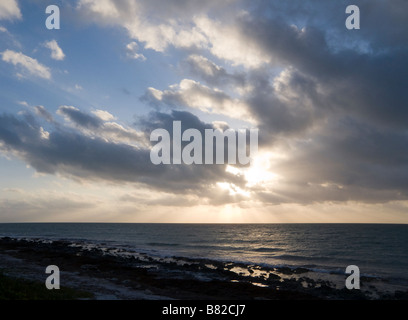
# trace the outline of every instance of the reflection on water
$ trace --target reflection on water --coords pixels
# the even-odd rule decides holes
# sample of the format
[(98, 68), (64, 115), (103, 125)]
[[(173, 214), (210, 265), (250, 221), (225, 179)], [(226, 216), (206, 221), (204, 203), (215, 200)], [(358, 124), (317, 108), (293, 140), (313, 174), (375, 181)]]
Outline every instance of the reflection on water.
[[(346, 224), (279, 224), (261, 225), (251, 224), (245, 225), (221, 224), (102, 224), (75, 224), (71, 223), (61, 224), (55, 223), (39, 224), (0, 224), (0, 236), (32, 237), (58, 239), (67, 239), (77, 241), (87, 241), (91, 249), (92, 241), (99, 246), (103, 243), (111, 247), (138, 255), (145, 253), (162, 257), (178, 256), (196, 258), (208, 258), (226, 261), (245, 262), (261, 266), (290, 266), (305, 267), (316, 270), (339, 273), (343, 273), (347, 265), (356, 264), (363, 275), (377, 275), (407, 279), (406, 267), (408, 263), (408, 225)], [(255, 274), (262, 273), (258, 270), (251, 269)]]

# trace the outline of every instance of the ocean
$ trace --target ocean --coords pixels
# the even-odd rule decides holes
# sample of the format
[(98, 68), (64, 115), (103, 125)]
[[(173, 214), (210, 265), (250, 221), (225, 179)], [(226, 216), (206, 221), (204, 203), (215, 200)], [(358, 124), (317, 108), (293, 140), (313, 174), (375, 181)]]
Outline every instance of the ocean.
[(119, 249), (123, 253), (131, 254), (140, 253), (155, 257), (178, 257), (208, 259), (229, 262), (243, 263), (271, 267), (302, 267), (322, 273), (344, 273), (348, 265), (358, 265), (361, 274), (370, 277), (377, 277), (408, 286), (408, 225), (372, 224), (142, 224), (120, 223), (8, 223), (0, 225), (0, 237), (21, 238), (43, 240), (66, 240), (74, 245), (91, 246), (100, 248)]

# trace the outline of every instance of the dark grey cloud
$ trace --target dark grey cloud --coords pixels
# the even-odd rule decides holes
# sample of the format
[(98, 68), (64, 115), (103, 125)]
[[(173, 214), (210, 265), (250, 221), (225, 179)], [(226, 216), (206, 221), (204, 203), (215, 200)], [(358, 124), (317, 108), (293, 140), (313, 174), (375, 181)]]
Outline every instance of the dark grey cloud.
[[(355, 201), (378, 202), (407, 199), (408, 158), (404, 147), (407, 143), (408, 115), (408, 40), (408, 31), (407, 9), (402, 14), (394, 3), (358, 1), (362, 16), (362, 30), (349, 32), (344, 26), (345, 15), (337, 14), (347, 6), (342, 1), (319, 6), (306, 2), (297, 9), (288, 3), (282, 12), (292, 12), (294, 16), (285, 20), (283, 13), (272, 18), (262, 10), (241, 19), (239, 23), (242, 34), (269, 54), (275, 64), (281, 65), (286, 71), (285, 77), (274, 78), (264, 71), (249, 72), (247, 76), (254, 89), (246, 99), (261, 128), (261, 141), (274, 143), (277, 139), (292, 139), (289, 159), (273, 168), (284, 176), (284, 180), (276, 190), (260, 190), (259, 196), (266, 201), (276, 202)], [(264, 2), (264, 7), (283, 7), (276, 2)], [(313, 13), (317, 14), (318, 18), (307, 18)], [(408, 7), (405, 1), (399, 9)], [(295, 21), (300, 27), (291, 26)]]
[(408, 135), (397, 130), (380, 129), (370, 124), (358, 122), (350, 118), (339, 123), (332, 124), (305, 141), (300, 142), (295, 146), (290, 158), (282, 162), (275, 164), (274, 169), (284, 177), (279, 187), (272, 193), (267, 190), (260, 190), (259, 195), (263, 200), (280, 203), (285, 202), (296, 202), (307, 203), (329, 201), (352, 201), (375, 202), (386, 202), (394, 200), (408, 200), (408, 153), (405, 147), (408, 142)]
[[(328, 181), (333, 181), (346, 186), (351, 185), (374, 189), (385, 190), (390, 189), (403, 192), (407, 195), (408, 187), (408, 153), (404, 147), (408, 142), (408, 138), (407, 134), (394, 130), (380, 130), (373, 126), (351, 120), (334, 126), (325, 134), (315, 139), (316, 148), (313, 153), (314, 165), (311, 163), (310, 152), (305, 152), (305, 156), (304, 160), (309, 162), (309, 166), (320, 167), (320, 180), (325, 179)], [(315, 157), (320, 159), (320, 163), (316, 163)]]
[(34, 109), (36, 114), (42, 117), (47, 121), (51, 123), (54, 123), (55, 121), (51, 113), (50, 113), (46, 110), (44, 106), (38, 105), (40, 106), (35, 106)]
[[(202, 159), (203, 165), (197, 165), (195, 170), (200, 170), (199, 167), (206, 167), (206, 170), (214, 170), (218, 174), (225, 170), (225, 165), (216, 165), (213, 169), (211, 165), (205, 165), (205, 130), (208, 129), (216, 130), (217, 129), (213, 124), (209, 124), (202, 121), (196, 116), (191, 113), (186, 111), (172, 110), (171, 113), (151, 112), (147, 117), (141, 118), (136, 122), (136, 126), (141, 126), (146, 135), (150, 136), (151, 131), (157, 128), (162, 128), (167, 130), (170, 135), (171, 141), (173, 141), (173, 121), (181, 121), (181, 132), (191, 128), (198, 130), (201, 134), (202, 138)], [(228, 140), (224, 137), (224, 163), (228, 163)], [(250, 154), (250, 134), (248, 130), (246, 132), (246, 141), (247, 155)], [(213, 163), (216, 163), (216, 146), (214, 142), (213, 149)], [(232, 182), (242, 185), (243, 181), (242, 179), (235, 177)], [(235, 132), (236, 143), (236, 147), (238, 151), (238, 137), (237, 132)], [(183, 149), (190, 142), (186, 141), (181, 144)], [(221, 129), (223, 131), (230, 129), (228, 125), (226, 125)], [(237, 161), (236, 167), (242, 167), (242, 165)]]
[(249, 107), (251, 113), (258, 120), (260, 132), (260, 143), (272, 145), (277, 138), (282, 137), (296, 137), (303, 134), (321, 120), (327, 116), (329, 110), (323, 102), (317, 91), (317, 85), (314, 80), (295, 70), (288, 70), (282, 78), (273, 82), (265, 72), (261, 71), (251, 72), (250, 81), (254, 88), (245, 98), (246, 102)]
[[(323, 31), (327, 42), (338, 42), (335, 47), (350, 47), (350, 45), (357, 45), (363, 43), (368, 43), (375, 52), (381, 51), (385, 48), (399, 46), (406, 44), (408, 39), (408, 35), (406, 27), (408, 15), (408, 3), (404, 0), (389, 1), (371, 0), (360, 0), (350, 1), (346, 0), (332, 1), (300, 0), (280, 1), (261, 0), (252, 5), (250, 9), (253, 16), (262, 19), (281, 21), (289, 25), (295, 25), (301, 28), (305, 26), (312, 26)], [(351, 4), (356, 5), (360, 8), (361, 16), (361, 29), (357, 31), (350, 31), (345, 28), (345, 20), (347, 16), (344, 9)]]
[(5, 144), (5, 148), (16, 153), (39, 172), (54, 174), (63, 172), (85, 178), (94, 176), (106, 179), (130, 181), (135, 181), (137, 176), (144, 172), (155, 171), (148, 164), (149, 155), (147, 150), (139, 150), (129, 146), (107, 142), (101, 139), (87, 136), (69, 129), (57, 128), (50, 132), (48, 139), (43, 137), (41, 127), (32, 115), (27, 115), (21, 119), (11, 115), (3, 114), (0, 118), (0, 139)]
[(93, 128), (97, 128), (101, 126), (103, 122), (102, 120), (97, 117), (83, 112), (74, 107), (70, 106), (62, 106), (58, 109), (57, 113), (65, 116), (70, 120), (76, 124), (82, 127)]
[(169, 132), (172, 137), (173, 134), (173, 121), (181, 121), (181, 130), (183, 131), (190, 128), (194, 128), (198, 130), (203, 134), (205, 129), (213, 129), (213, 126), (211, 124), (205, 123), (196, 116), (191, 113), (186, 111), (172, 110), (171, 113), (155, 112), (151, 112), (147, 117), (142, 117), (135, 122), (135, 125), (141, 126), (143, 131), (147, 132), (150, 137), (150, 132), (157, 128), (161, 128), (165, 129)]
[[(405, 14), (398, 13), (394, 5), (388, 5), (383, 2), (377, 6), (372, 2), (362, 1), (360, 11), (366, 24), (362, 29), (363, 34), (370, 34), (367, 37), (359, 34), (360, 30), (349, 31), (344, 26), (345, 15), (338, 14), (334, 22), (327, 21), (323, 16), (317, 5), (306, 11), (312, 14), (320, 11), (319, 17), (325, 22), (306, 24), (302, 29), (294, 27), (284, 20), (253, 16), (247, 16), (238, 22), (243, 35), (261, 48), (285, 68), (293, 68), (303, 75), (309, 82), (315, 82), (320, 89), (318, 95), (311, 87), (310, 96), (320, 99), (316, 106), (323, 105), (335, 112), (341, 112), (375, 122), (379, 125), (391, 127), (396, 126), (405, 127), (408, 119), (408, 95), (405, 88), (408, 84), (408, 76), (407, 59), (408, 55), (407, 22), (402, 20), (400, 16)], [(334, 30), (342, 30), (337, 32), (346, 35), (346, 39), (352, 43), (357, 43), (367, 42), (370, 49), (360, 51), (357, 46), (351, 47), (344, 46), (341, 38), (336, 38), (338, 47), (334, 47), (330, 38)], [(345, 7), (343, 3), (330, 6), (322, 4), (323, 8), (332, 15), (331, 9), (337, 12)], [(267, 109), (268, 104), (266, 100), (263, 104)], [(379, 13), (379, 8), (383, 8), (383, 12)], [(383, 23), (378, 24), (379, 18)], [(402, 7), (407, 7), (405, 2)], [(260, 109), (255, 107), (255, 112)], [(391, 42), (390, 38), (396, 40)]]
[[(175, 193), (187, 192), (201, 195), (205, 197), (205, 190), (216, 183), (226, 181), (237, 183), (243, 183), (242, 179), (225, 172), (225, 165), (152, 165), (150, 158), (150, 148), (138, 148), (127, 144), (111, 142), (94, 136), (90, 137), (82, 132), (70, 129), (61, 125), (49, 129), (48, 137), (44, 137), (44, 130), (33, 115), (29, 114), (18, 117), (3, 113), (0, 117), (0, 140), (3, 150), (10, 152), (27, 163), (40, 173), (57, 174), (83, 180), (102, 180), (119, 183), (123, 182), (136, 183), (141, 183), (148, 187)], [(211, 127), (189, 113), (175, 112), (170, 115), (158, 113), (153, 114), (143, 122), (149, 130), (153, 128), (169, 128), (173, 120), (181, 120), (186, 127), (202, 129)], [(80, 113), (74, 113), (77, 119), (90, 119), (90, 117), (77, 116)], [(80, 120), (78, 123), (87, 125), (94, 122)]]

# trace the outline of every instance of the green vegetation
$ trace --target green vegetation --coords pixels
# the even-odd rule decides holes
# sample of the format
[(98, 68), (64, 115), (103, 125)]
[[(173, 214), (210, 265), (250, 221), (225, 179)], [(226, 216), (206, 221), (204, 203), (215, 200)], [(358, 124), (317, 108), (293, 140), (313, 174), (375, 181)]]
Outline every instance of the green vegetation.
[(78, 290), (61, 286), (60, 290), (48, 290), (43, 282), (21, 279), (7, 276), (0, 272), (0, 300), (66, 300), (89, 299), (93, 299), (93, 294), (88, 292)]

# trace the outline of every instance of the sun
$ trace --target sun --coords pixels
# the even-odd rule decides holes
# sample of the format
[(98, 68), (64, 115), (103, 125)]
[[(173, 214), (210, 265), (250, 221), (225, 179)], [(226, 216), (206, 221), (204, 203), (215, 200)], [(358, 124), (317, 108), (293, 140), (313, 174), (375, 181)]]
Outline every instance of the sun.
[(250, 188), (257, 185), (261, 185), (265, 183), (271, 184), (269, 183), (275, 182), (279, 179), (279, 175), (275, 173), (271, 170), (272, 164), (273, 159), (277, 156), (270, 152), (265, 152), (263, 153), (258, 153), (256, 157), (252, 159), (250, 167), (246, 168), (239, 168), (229, 165), (226, 167), (226, 171), (235, 175), (242, 175), (247, 180), (246, 187)]

